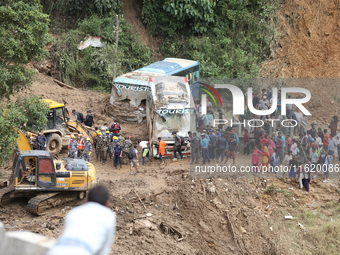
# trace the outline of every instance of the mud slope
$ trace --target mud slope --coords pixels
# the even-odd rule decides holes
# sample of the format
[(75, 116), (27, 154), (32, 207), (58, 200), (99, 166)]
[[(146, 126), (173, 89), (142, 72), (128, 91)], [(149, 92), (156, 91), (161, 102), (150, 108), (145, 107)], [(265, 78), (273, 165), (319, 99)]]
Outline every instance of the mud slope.
[[(272, 59), (263, 63), (260, 72), (260, 77), (291, 78), (340, 78), (340, 32), (339, 28), (340, 24), (340, 4), (338, 0), (290, 0), (284, 2), (283, 7), (279, 15), (279, 19), (281, 38), (279, 42), (279, 47), (274, 51)], [(326, 129), (330, 121), (331, 116), (337, 114), (336, 110), (339, 106), (340, 93), (339, 80), (331, 82), (326, 82), (326, 86), (321, 82), (311, 84), (303, 81), (299, 82), (299, 87), (303, 87), (309, 89), (312, 94), (312, 101), (307, 106), (313, 115), (311, 122), (322, 123)]]
[(163, 59), (163, 57), (161, 53), (159, 48), (160, 44), (160, 39), (155, 38), (149, 35), (142, 21), (141, 10), (142, 12), (142, 1), (140, 0), (123, 0), (122, 10), (124, 17), (131, 26), (135, 34), (137, 34), (142, 42), (147, 46), (152, 48), (155, 53), (155, 61), (157, 61)]

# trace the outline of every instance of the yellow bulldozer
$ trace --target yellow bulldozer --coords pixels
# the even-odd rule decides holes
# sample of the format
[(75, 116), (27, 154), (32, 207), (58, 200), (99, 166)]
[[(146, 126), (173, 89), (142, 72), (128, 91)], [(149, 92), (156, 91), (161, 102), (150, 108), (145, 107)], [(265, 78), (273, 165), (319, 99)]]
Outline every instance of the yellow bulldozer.
[[(76, 135), (82, 132), (84, 138), (90, 137), (90, 128), (77, 121), (68, 121), (66, 109), (64, 104), (58, 103), (52, 100), (48, 99), (41, 99), (49, 105), (50, 110), (48, 116), (48, 121), (47, 126), (43, 132), (47, 140), (46, 150), (54, 155), (59, 153), (63, 147), (68, 146), (69, 140), (72, 134)], [(38, 132), (27, 132), (26, 135), (31, 141), (32, 148), (36, 148), (36, 137), (38, 134)]]
[(82, 199), (86, 196), (86, 192), (96, 184), (96, 172), (94, 166), (90, 163), (82, 159), (73, 159), (67, 158), (63, 161), (58, 161), (54, 160), (52, 153), (42, 150), (32, 150), (29, 141), (23, 132), (19, 131), (20, 135), (17, 140), (18, 144), (18, 149), (13, 164), (10, 184), (6, 187), (0, 190), (0, 205), (3, 206), (10, 202), (11, 198), (24, 197), (28, 198), (27, 210), (32, 213), (38, 215), (50, 208), (73, 200)]

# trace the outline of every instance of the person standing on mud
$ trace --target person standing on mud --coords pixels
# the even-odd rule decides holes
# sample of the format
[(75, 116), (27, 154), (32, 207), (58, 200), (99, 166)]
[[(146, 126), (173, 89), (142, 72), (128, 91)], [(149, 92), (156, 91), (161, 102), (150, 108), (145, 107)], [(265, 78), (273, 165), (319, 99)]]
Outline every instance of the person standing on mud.
[(78, 152), (77, 156), (78, 158), (82, 158), (84, 153), (84, 145), (85, 143), (83, 138), (83, 134), (79, 133), (81, 134), (78, 134), (78, 140), (77, 138), (78, 148)]
[(102, 141), (101, 146), (102, 144), (101, 153), (102, 164), (104, 165), (107, 159), (108, 151), (110, 147), (110, 143), (108, 137), (103, 137), (101, 143)]
[(89, 194), (86, 203), (71, 210), (65, 217), (64, 229), (62, 234), (55, 244), (46, 255), (106, 255), (110, 254), (111, 246), (114, 240), (116, 225), (116, 217), (113, 211), (110, 209), (109, 194), (108, 190), (103, 185), (97, 185), (89, 191)]
[(96, 161), (98, 161), (98, 157), (101, 162), (100, 154), (102, 143), (102, 133), (100, 132), (98, 132), (98, 134), (95, 139), (95, 143), (96, 155)]
[(172, 134), (175, 138), (175, 144), (174, 155), (174, 159), (172, 160), (177, 160), (177, 155), (176, 153), (178, 152), (181, 158), (179, 159), (182, 160), (183, 160), (183, 156), (181, 150), (181, 145), (182, 141), (180, 136), (178, 135), (176, 131), (172, 131)]
[(191, 164), (196, 163), (197, 165), (198, 161), (199, 155), (200, 139), (197, 137), (197, 133), (195, 132), (193, 132), (193, 135), (191, 139)]
[(86, 138), (86, 141), (84, 151), (84, 157), (83, 157), (86, 162), (86, 159), (89, 163), (90, 162), (91, 156), (90, 156), (92, 152), (92, 145), (90, 141), (91, 140), (88, 136), (88, 138)]
[(338, 118), (335, 114), (335, 117), (334, 115), (330, 123), (331, 134), (334, 136), (332, 137), (336, 136), (337, 127), (338, 123)]
[(133, 144), (131, 140), (132, 138), (132, 136), (128, 136), (128, 138), (129, 139), (125, 140), (123, 147), (123, 152), (122, 163), (124, 164), (128, 164), (128, 159), (127, 155), (129, 151), (133, 148)]
[[(221, 121), (225, 119), (225, 115), (223, 113), (221, 109), (218, 109), (219, 119), (220, 123), (224, 123), (225, 122)], [(219, 131), (222, 132), (223, 132), (223, 128), (224, 124), (219, 124), (218, 127)]]
[(163, 165), (165, 164), (163, 156), (164, 156), (165, 152), (165, 146), (167, 145), (166, 142), (162, 141), (161, 137), (158, 137), (158, 143), (159, 141), (158, 148), (158, 153), (160, 161), (159, 164), (163, 164)]
[(122, 156), (123, 150), (122, 146), (121, 146), (119, 141), (118, 140), (114, 149), (113, 158), (114, 156), (114, 166), (116, 170), (117, 168), (118, 162), (120, 165), (120, 170), (122, 167)]
[(228, 149), (226, 158), (224, 164), (226, 164), (227, 163), (229, 158), (232, 157), (233, 159), (233, 166), (235, 165), (236, 157), (237, 142), (236, 141), (234, 138), (234, 137), (233, 133), (230, 137), (230, 141), (228, 143)]

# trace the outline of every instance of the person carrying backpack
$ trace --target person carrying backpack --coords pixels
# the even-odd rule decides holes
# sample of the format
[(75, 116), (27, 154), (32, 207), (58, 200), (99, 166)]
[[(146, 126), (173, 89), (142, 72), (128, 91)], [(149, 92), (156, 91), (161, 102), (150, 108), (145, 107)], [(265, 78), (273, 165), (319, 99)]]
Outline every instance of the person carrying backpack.
[(83, 123), (85, 119), (84, 118), (83, 114), (81, 112), (77, 112), (74, 108), (72, 111), (72, 115), (73, 113), (75, 117), (75, 121), (80, 121), (78, 122)]
[[(134, 148), (133, 148), (128, 152), (128, 156), (130, 163), (130, 175), (137, 174), (138, 172), (138, 165), (139, 167), (138, 156), (137, 145), (135, 145)], [(135, 166), (135, 173), (133, 173), (132, 168), (133, 170), (133, 166)]]

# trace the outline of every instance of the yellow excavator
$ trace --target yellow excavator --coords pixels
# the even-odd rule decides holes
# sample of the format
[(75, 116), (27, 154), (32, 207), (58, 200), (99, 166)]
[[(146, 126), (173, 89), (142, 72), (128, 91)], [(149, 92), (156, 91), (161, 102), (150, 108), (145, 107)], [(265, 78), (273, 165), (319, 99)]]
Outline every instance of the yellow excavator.
[[(47, 126), (43, 132), (47, 140), (46, 146), (46, 150), (54, 155), (59, 153), (63, 147), (68, 146), (69, 140), (72, 134), (76, 135), (82, 132), (84, 138), (90, 137), (90, 128), (81, 123), (77, 121), (71, 121), (67, 120), (67, 112), (64, 104), (59, 103), (49, 99), (42, 99), (42, 101), (48, 104), (50, 110), (48, 116), (48, 121)], [(36, 148), (36, 137), (38, 136), (38, 132), (27, 132), (26, 135), (31, 141), (33, 148)]]
[(19, 131), (20, 135), (17, 140), (18, 148), (13, 164), (10, 185), (0, 190), (0, 205), (4, 206), (12, 199), (18, 197), (28, 197), (27, 210), (32, 213), (38, 215), (50, 208), (73, 200), (82, 199), (86, 196), (86, 192), (96, 184), (96, 172), (94, 166), (90, 163), (82, 159), (74, 159), (66, 158), (63, 162), (54, 160), (52, 153), (42, 150), (32, 150), (29, 141), (23, 132)]

